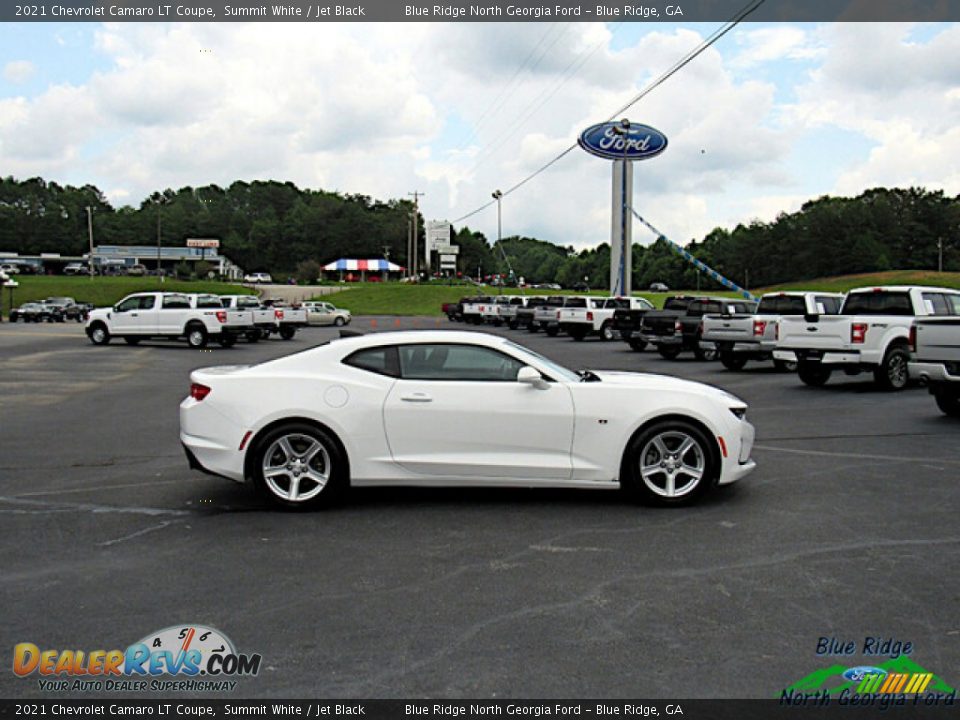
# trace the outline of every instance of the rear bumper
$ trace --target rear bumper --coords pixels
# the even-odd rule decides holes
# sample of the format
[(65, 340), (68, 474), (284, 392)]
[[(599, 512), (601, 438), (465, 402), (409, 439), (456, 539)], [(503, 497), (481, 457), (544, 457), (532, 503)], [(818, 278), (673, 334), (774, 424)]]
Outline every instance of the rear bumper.
[(950, 374), (943, 363), (931, 363), (909, 362), (909, 374), (911, 379), (931, 383), (947, 383), (960, 385), (960, 376)]
[(840, 350), (824, 350), (804, 348), (788, 348), (779, 348), (775, 353), (789, 352), (794, 353), (797, 360), (819, 362), (825, 365), (858, 365), (869, 364), (860, 351)]
[(650, 333), (640, 333), (640, 338), (649, 344), (671, 346), (680, 346), (683, 342), (682, 336), (672, 335), (658, 335)]

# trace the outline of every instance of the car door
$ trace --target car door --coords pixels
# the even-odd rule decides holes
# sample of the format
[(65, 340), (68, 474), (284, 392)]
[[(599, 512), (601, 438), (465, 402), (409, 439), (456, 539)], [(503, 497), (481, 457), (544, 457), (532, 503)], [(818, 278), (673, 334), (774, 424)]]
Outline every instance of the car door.
[(143, 321), (143, 309), (151, 310), (155, 299), (152, 295), (147, 296), (135, 295), (125, 299), (115, 307), (111, 315), (111, 332), (116, 335), (137, 334), (147, 334)]
[(502, 478), (549, 480), (570, 479), (574, 410), (571, 395), (565, 384), (552, 382), (543, 390), (515, 380), (523, 362), (492, 348), (452, 342), (398, 346), (400, 376), (388, 394), (384, 406), (384, 427), (394, 460), (407, 469), (418, 474), (493, 483)]
[(189, 298), (185, 295), (169, 293), (162, 296), (160, 309), (155, 313), (157, 320), (157, 333), (164, 335), (178, 335), (182, 333), (191, 308)]

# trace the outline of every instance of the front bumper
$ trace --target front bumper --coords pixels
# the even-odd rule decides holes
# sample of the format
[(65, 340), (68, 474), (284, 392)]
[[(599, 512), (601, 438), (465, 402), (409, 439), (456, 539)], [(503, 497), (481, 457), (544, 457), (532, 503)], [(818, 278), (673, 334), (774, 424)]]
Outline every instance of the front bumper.
[(724, 485), (732, 483), (746, 476), (756, 468), (756, 462), (750, 458), (755, 438), (755, 427), (746, 420), (741, 420), (735, 427), (734, 432), (728, 434), (724, 441), (727, 446), (727, 455), (723, 460), (718, 485)]

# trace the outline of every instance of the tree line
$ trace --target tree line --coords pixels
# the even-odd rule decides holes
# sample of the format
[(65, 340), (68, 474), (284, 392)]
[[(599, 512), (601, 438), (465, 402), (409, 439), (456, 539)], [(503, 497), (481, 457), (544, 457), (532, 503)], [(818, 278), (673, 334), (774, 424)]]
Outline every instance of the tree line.
[[(366, 258), (386, 256), (405, 266), (408, 229), (414, 206), (406, 199), (379, 201), (367, 196), (298, 188), (294, 183), (273, 181), (235, 182), (225, 188), (214, 185), (157, 191), (136, 206), (114, 207), (96, 186), (73, 187), (33, 178), (21, 181), (8, 177), (0, 179), (0, 250), (28, 254), (51, 253), (82, 255), (88, 248), (86, 207), (92, 208), (95, 243), (103, 245), (154, 245), (159, 235), (164, 246), (182, 245), (188, 237), (213, 237), (221, 240), (221, 252), (248, 271), (265, 270), (277, 275), (294, 274), (304, 262), (323, 264), (341, 257)], [(898, 269), (937, 269), (940, 242), (945, 270), (960, 270), (960, 198), (921, 188), (875, 188), (852, 198), (826, 196), (807, 202), (795, 213), (783, 213), (771, 222), (754, 221), (729, 230), (721, 227), (685, 245), (696, 257), (741, 285), (755, 287), (827, 276)], [(459, 267), (466, 276), (511, 272), (531, 283), (556, 282), (568, 287), (583, 281), (595, 289), (608, 287), (610, 248), (608, 244), (578, 251), (558, 238), (508, 237), (492, 243), (482, 234), (465, 226), (453, 229), (451, 241), (460, 246)], [(658, 281), (679, 289), (697, 286), (697, 271), (676, 255), (662, 239), (648, 246), (633, 245), (633, 287), (641, 288)], [(424, 218), (417, 216), (421, 240)]]

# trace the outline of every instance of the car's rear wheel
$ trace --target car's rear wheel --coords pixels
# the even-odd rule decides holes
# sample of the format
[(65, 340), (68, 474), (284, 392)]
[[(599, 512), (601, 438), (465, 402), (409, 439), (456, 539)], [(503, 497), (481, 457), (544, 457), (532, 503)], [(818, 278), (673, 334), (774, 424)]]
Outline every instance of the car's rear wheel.
[(815, 361), (799, 361), (797, 370), (799, 377), (804, 384), (814, 387), (819, 387), (825, 385), (829, 379), (831, 374), (831, 369), (823, 366), (822, 363)]
[(664, 358), (670, 360), (675, 360), (680, 354), (680, 346), (659, 345), (657, 348), (658, 353)]
[(741, 354), (738, 354), (731, 351), (722, 351), (719, 356), (721, 362), (726, 369), (733, 371), (740, 371), (746, 366), (747, 358)]
[(643, 340), (633, 339), (629, 339), (629, 345), (632, 350), (636, 351), (641, 352), (646, 349), (648, 343)]
[(602, 325), (600, 332), (600, 336), (601, 340), (606, 341), (611, 341), (615, 338), (616, 334), (613, 326), (611, 322), (607, 322)]
[(960, 390), (949, 388), (935, 388), (933, 392), (938, 408), (945, 414), (952, 417), (960, 417)]
[(908, 368), (909, 354), (906, 348), (902, 346), (894, 346), (888, 350), (881, 365), (874, 372), (874, 377), (877, 384), (884, 389), (894, 391), (904, 389), (908, 383), (909, 377)]
[(667, 420), (653, 425), (642, 432), (631, 443), (626, 457), (625, 480), (624, 487), (632, 494), (646, 501), (662, 505), (685, 505), (693, 502), (707, 490), (718, 477), (719, 459), (706, 434), (694, 424), (680, 420)]
[(91, 327), (90, 334), (89, 336), (93, 344), (98, 345), (107, 345), (110, 341), (110, 334), (105, 325), (98, 322)]
[(255, 343), (259, 341), (261, 337), (261, 333), (259, 329), (255, 329), (244, 334), (247, 341), (251, 343)]
[(206, 330), (201, 324), (187, 326), (187, 340), (190, 347), (197, 349), (201, 349), (207, 346), (208, 340), (208, 335)]
[(256, 443), (251, 460), (254, 482), (259, 491), (274, 504), (289, 509), (305, 509), (318, 507), (329, 502), (347, 485), (346, 461), (337, 445), (327, 432), (306, 423), (289, 423), (273, 429)]
[(296, 332), (296, 328), (291, 326), (285, 326), (280, 327), (279, 331), (280, 337), (284, 340), (291, 340), (295, 336)]
[(586, 333), (582, 331), (576, 330), (568, 331), (568, 335), (575, 341), (581, 341), (585, 339)]

